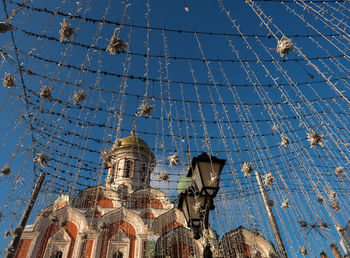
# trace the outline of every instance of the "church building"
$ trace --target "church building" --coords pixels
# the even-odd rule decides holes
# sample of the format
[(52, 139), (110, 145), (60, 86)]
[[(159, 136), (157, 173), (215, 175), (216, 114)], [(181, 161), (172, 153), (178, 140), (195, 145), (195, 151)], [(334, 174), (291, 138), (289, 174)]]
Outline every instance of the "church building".
[[(203, 257), (203, 239), (195, 240), (193, 233), (186, 225), (183, 213), (172, 204), (168, 196), (161, 191), (150, 186), (150, 174), (155, 170), (156, 160), (154, 155), (145, 141), (135, 136), (134, 130), (131, 135), (115, 142), (111, 149), (101, 154), (108, 171), (105, 185), (88, 188), (78, 193), (73, 200), (69, 195), (63, 194), (56, 199), (53, 204), (40, 212), (36, 218), (34, 224), (26, 226), (15, 254), (16, 258), (32, 257), (39, 258), (60, 258), (64, 257), (93, 258), (97, 257), (108, 258), (174, 257), (176, 258)], [(210, 238), (214, 257), (269, 257), (276, 253), (272, 244), (258, 235), (250, 234), (247, 229), (226, 233), (220, 245), (210, 229)], [(259, 242), (263, 243), (259, 248)]]

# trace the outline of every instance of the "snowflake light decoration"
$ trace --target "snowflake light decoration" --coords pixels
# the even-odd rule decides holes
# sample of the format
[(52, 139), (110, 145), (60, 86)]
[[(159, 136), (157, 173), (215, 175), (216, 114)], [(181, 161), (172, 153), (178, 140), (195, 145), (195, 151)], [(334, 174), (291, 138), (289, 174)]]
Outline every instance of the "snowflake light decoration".
[(5, 233), (5, 238), (7, 238), (11, 236), (12, 234), (13, 233), (9, 230), (6, 230)]
[(109, 150), (105, 150), (101, 152), (101, 154), (103, 161), (107, 167), (113, 166), (111, 164), (112, 157), (111, 154)]
[(299, 253), (301, 253), (303, 255), (307, 255), (307, 251), (305, 247), (303, 245), (301, 248), (300, 246)]
[(12, 173), (11, 169), (10, 169), (9, 165), (5, 165), (0, 171), (2, 174), (3, 175), (8, 175)]
[(329, 230), (329, 226), (327, 222), (323, 221), (322, 220), (319, 224), (319, 227), (324, 230)]
[(317, 197), (317, 201), (319, 204), (323, 204), (324, 200), (321, 196), (319, 196)]
[(211, 173), (211, 175), (209, 181), (209, 185), (212, 185), (217, 183), (219, 179), (219, 176), (215, 175), (217, 174)]
[(3, 86), (6, 88), (11, 88), (16, 87), (15, 81), (15, 77), (14, 75), (12, 76), (8, 73), (5, 72), (5, 74), (3, 80)]
[(5, 22), (0, 22), (0, 34), (3, 33), (5, 33), (14, 29), (14, 27), (9, 23), (11, 22), (7, 21)]
[(169, 162), (169, 167), (177, 166), (179, 161), (179, 158), (176, 153), (172, 155), (171, 154), (168, 158)]
[(298, 222), (301, 228), (305, 228), (308, 227), (308, 223), (305, 221), (300, 221)]
[(307, 133), (307, 139), (310, 143), (310, 147), (313, 148), (318, 145), (322, 147), (323, 145), (324, 147), (323, 141), (322, 143), (323, 138), (323, 134), (318, 134), (313, 130), (311, 130), (311, 133)]
[(252, 170), (253, 172), (252, 163), (250, 162), (243, 162), (242, 170), (240, 170), (244, 173), (244, 177), (250, 177)]
[(114, 35), (113, 35), (110, 40), (106, 40), (109, 41), (109, 44), (106, 50), (108, 52), (111, 54), (114, 54), (122, 52), (126, 52), (126, 50), (128, 46), (129, 45), (122, 40), (123, 39), (118, 38)]
[(275, 179), (272, 173), (270, 172), (271, 173), (267, 173), (265, 176), (264, 181), (265, 185), (269, 186), (270, 185), (275, 181)]
[(202, 210), (201, 203), (197, 201), (194, 206), (194, 210), (197, 212), (201, 212)]
[(52, 215), (48, 215), (50, 216), (48, 217), (52, 223), (58, 223), (59, 221), (57, 216), (53, 214), (50, 214)]
[(74, 105), (76, 105), (80, 102), (84, 101), (85, 100), (87, 96), (85, 92), (82, 90), (77, 91), (79, 92), (74, 92), (73, 101)]
[(290, 207), (289, 201), (287, 198), (286, 200), (282, 202), (281, 208), (284, 209), (285, 209)]
[(59, 31), (60, 39), (60, 41), (61, 43), (68, 40), (74, 35), (75, 35), (74, 30), (68, 23), (66, 23), (65, 19), (63, 19), (63, 23), (59, 23), (61, 24), (61, 27)]
[(281, 147), (287, 148), (290, 143), (289, 139), (285, 136), (282, 136), (282, 139), (280, 143), (279, 144), (280, 148)]
[(143, 100), (143, 101), (139, 107), (138, 108), (140, 111), (137, 112), (137, 116), (142, 116), (143, 114), (146, 118), (147, 117), (151, 118), (151, 112), (154, 108), (154, 105), (150, 105), (148, 100)]
[(342, 225), (338, 224), (337, 226), (336, 224), (336, 230), (340, 233), (342, 233), (344, 231), (344, 227)]
[(40, 166), (44, 168), (45, 167), (48, 165), (48, 158), (43, 154), (45, 153), (37, 153), (34, 159), (34, 162), (37, 162)]
[(103, 222), (103, 223), (99, 225), (99, 230), (104, 231), (108, 229), (109, 228), (109, 224), (105, 222)]
[(40, 92), (40, 97), (44, 100), (46, 100), (47, 99), (51, 101), (52, 96), (51, 95), (52, 88), (51, 87), (43, 86)]
[(340, 176), (344, 171), (345, 170), (344, 167), (336, 167), (335, 170), (336, 175)]
[(84, 242), (88, 240), (89, 236), (87, 232), (83, 232), (81, 236), (81, 240), (84, 241)]
[(332, 201), (330, 205), (330, 207), (336, 211), (339, 211), (340, 210), (339, 203), (335, 202), (337, 201)]
[(288, 37), (283, 36), (282, 38), (278, 40), (276, 50), (276, 52), (280, 54), (281, 57), (284, 57), (285, 54), (288, 59), (288, 53), (292, 51), (295, 44), (291, 42), (293, 41), (292, 40), (287, 38)]
[(273, 132), (274, 131), (277, 131), (279, 127), (278, 125), (274, 124), (272, 127)]
[(158, 178), (159, 180), (168, 181), (170, 177), (169, 176), (167, 172), (168, 171), (162, 171), (164, 172), (160, 172), (158, 176)]
[(337, 198), (337, 193), (333, 190), (331, 189), (329, 192), (329, 199), (333, 201)]
[(67, 225), (67, 220), (63, 219), (59, 221), (60, 228), (61, 227), (66, 227)]

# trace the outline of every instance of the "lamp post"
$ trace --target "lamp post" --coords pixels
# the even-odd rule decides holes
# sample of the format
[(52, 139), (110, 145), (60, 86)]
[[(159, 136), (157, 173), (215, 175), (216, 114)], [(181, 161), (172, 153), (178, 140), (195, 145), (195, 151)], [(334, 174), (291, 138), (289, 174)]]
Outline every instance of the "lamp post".
[[(209, 217), (209, 210), (215, 209), (213, 202), (213, 200), (219, 189), (220, 175), (226, 161), (207, 154), (203, 152), (202, 154), (192, 159), (192, 163), (189, 168), (188, 177), (192, 177), (195, 183), (195, 187), (184, 192), (179, 195), (178, 208), (183, 211), (186, 222), (193, 229), (195, 239), (199, 239), (204, 230), (208, 233), (209, 227), (208, 219)], [(203, 254), (204, 258), (212, 258), (212, 253), (210, 247), (210, 243), (207, 241)]]

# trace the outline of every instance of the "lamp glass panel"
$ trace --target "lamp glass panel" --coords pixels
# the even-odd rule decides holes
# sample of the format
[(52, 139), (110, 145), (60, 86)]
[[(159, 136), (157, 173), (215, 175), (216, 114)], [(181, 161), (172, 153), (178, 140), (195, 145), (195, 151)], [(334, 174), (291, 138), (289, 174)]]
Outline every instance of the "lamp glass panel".
[[(223, 166), (219, 163), (207, 162), (199, 161), (197, 163), (201, 172), (202, 172), (202, 176), (204, 185), (204, 187), (218, 187), (219, 183), (220, 172), (221, 172)], [(218, 180), (214, 180), (214, 178), (216, 179)]]
[[(196, 197), (192, 196), (186, 196), (187, 203), (189, 210), (190, 215), (191, 213), (191, 220), (200, 220), (201, 218), (201, 213), (204, 206), (204, 196), (200, 196)], [(200, 206), (200, 210), (199, 208)]]
[(198, 163), (197, 163), (194, 169), (193, 174), (193, 180), (194, 180), (197, 187), (200, 193), (203, 189), (203, 185), (198, 165)]
[(189, 223), (190, 221), (190, 220), (188, 208), (186, 201), (187, 200), (183, 200), (182, 205), (182, 209), (185, 219), (188, 225), (189, 224), (191, 223)]

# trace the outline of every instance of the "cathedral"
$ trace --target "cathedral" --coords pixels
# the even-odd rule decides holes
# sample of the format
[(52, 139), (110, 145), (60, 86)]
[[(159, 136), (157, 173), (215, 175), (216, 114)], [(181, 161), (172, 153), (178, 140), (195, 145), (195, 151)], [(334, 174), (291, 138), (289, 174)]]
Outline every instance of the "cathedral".
[[(161, 191), (150, 186), (150, 174), (155, 170), (156, 160), (154, 155), (145, 141), (135, 136), (134, 130), (130, 136), (116, 141), (112, 148), (102, 154), (104, 162), (108, 170), (105, 185), (88, 188), (82, 191), (73, 199), (67, 195), (63, 194), (56, 199), (53, 204), (40, 212), (36, 218), (34, 224), (26, 226), (22, 235), (19, 246), (16, 251), (15, 257), (21, 258), (26, 257), (47, 258), (73, 257), (86, 258), (98, 257), (102, 258), (149, 257), (203, 257), (203, 250), (202, 239), (195, 240), (193, 233), (186, 225), (183, 213), (174, 206), (167, 195)], [(253, 257), (269, 257), (276, 252), (272, 244), (257, 234), (250, 233), (243, 227), (225, 234), (220, 246), (212, 231), (210, 235), (214, 257)], [(261, 250), (253, 252), (252, 246), (256, 247), (258, 242), (261, 242)], [(249, 241), (244, 240), (243, 232), (248, 237)]]

